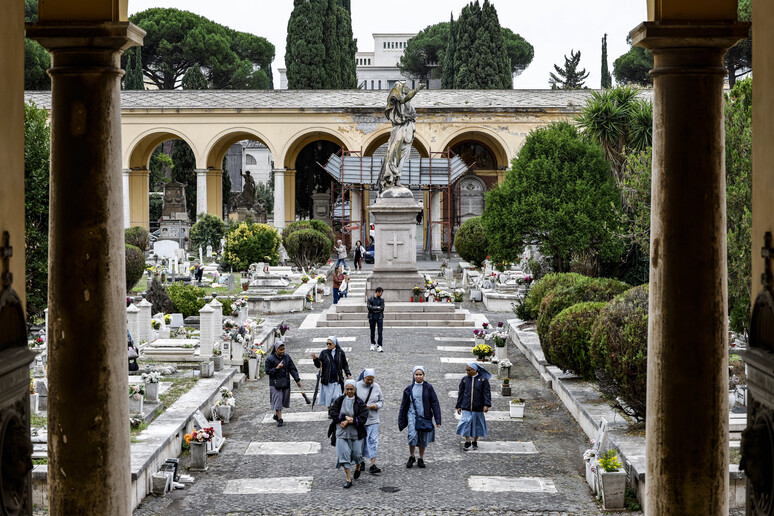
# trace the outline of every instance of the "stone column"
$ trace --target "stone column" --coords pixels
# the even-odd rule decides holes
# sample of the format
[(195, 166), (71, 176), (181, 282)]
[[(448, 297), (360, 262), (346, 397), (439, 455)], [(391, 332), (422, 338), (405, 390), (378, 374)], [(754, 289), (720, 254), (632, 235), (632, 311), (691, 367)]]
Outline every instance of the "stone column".
[(123, 189), (124, 228), (128, 228), (131, 227), (131, 213), (130, 192), (129, 179), (130, 169), (123, 169), (123, 184), (122, 191)]
[(123, 195), (129, 199), (129, 226), (141, 226), (150, 229), (149, 222), (149, 181), (150, 171), (146, 168), (139, 168), (128, 170), (128, 192)]
[(152, 318), (152, 304), (144, 298), (136, 305), (139, 311), (137, 336), (132, 335), (138, 345), (144, 340), (147, 342), (151, 342), (151, 336), (152, 328), (151, 324)]
[(430, 226), (431, 236), (431, 252), (434, 254), (440, 254), (442, 241), (442, 226), (439, 222), (443, 221), (443, 215), (441, 211), (441, 204), (442, 192), (438, 190), (431, 191), (430, 205), (430, 209), (427, 222)]
[(139, 308), (132, 303), (126, 309), (127, 327), (134, 341), (136, 346), (139, 346), (140, 342), (138, 339), (139, 335), (139, 320), (140, 312)]
[(48, 303), (50, 315), (48, 378), (53, 391), (48, 408), (48, 497), (50, 514), (129, 514), (131, 509), (130, 442), (127, 426), (129, 409), (126, 340), (125, 281), (121, 156), (120, 54), (128, 47), (141, 44), (144, 32), (128, 22), (29, 24), (26, 34), (52, 53), (51, 170)]
[(651, 220), (651, 245), (646, 440), (646, 514), (679, 514), (726, 515), (728, 511), (729, 462), (728, 457), (726, 211), (724, 156), (723, 56), (727, 49), (747, 34), (747, 24), (707, 22), (699, 25), (647, 21), (632, 31), (633, 41), (651, 50), (654, 55), (654, 120)]
[(274, 228), (281, 229), (285, 227), (285, 169), (274, 169)]
[(207, 213), (207, 169), (195, 169), (197, 180), (197, 198), (196, 217), (200, 214)]
[(199, 310), (200, 316), (200, 356), (202, 358), (211, 356), (213, 350), (214, 342), (220, 332), (216, 332), (215, 319), (215, 311), (210, 305), (206, 304)]
[(206, 173), (207, 177), (207, 213), (222, 218), (223, 214), (222, 181), (223, 170), (218, 169), (208, 169)]
[(284, 173), (285, 203), (284, 201), (285, 209), (285, 223), (289, 224), (295, 221), (295, 199), (296, 197), (295, 192), (296, 188), (295, 185), (296, 169), (287, 169)]
[(350, 219), (353, 226), (360, 226), (360, 229), (353, 231), (351, 244), (353, 248), (356, 241), (360, 240), (365, 243), (366, 242), (363, 236), (365, 234), (361, 222), (362, 196), (361, 192), (354, 189), (350, 191)]

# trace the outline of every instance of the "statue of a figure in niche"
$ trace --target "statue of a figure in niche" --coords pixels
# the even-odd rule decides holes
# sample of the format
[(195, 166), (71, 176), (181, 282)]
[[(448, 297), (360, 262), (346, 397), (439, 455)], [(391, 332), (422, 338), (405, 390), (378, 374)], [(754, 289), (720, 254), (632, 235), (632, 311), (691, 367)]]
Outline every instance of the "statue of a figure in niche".
[(231, 209), (234, 210), (241, 207), (252, 209), (256, 199), (256, 184), (249, 171), (241, 172), (240, 173), (244, 179), (242, 192), (233, 195), (231, 203)]
[(393, 124), (388, 144), (387, 152), (381, 169), (378, 181), (378, 188), (381, 195), (387, 189), (401, 186), (400, 179), (402, 167), (409, 157), (414, 137), (416, 111), (410, 102), (419, 90), (423, 89), (424, 85), (420, 84), (418, 88), (411, 90), (406, 83), (400, 81), (395, 83), (389, 93), (385, 113), (386, 118)]

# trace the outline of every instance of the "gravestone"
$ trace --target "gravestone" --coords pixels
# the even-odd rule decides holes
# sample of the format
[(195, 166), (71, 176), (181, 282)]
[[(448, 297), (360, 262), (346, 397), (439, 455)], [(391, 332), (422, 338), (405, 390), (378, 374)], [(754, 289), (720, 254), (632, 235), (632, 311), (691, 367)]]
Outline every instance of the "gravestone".
[(139, 336), (139, 323), (140, 309), (135, 306), (134, 304), (130, 304), (126, 309), (127, 315), (127, 328), (134, 341), (136, 346), (140, 342), (136, 340)]
[(136, 305), (140, 312), (138, 318), (138, 336), (133, 336), (136, 345), (140, 345), (142, 341), (149, 342), (151, 341), (152, 329), (151, 322), (152, 318), (151, 314), (152, 308), (152, 304), (144, 298)]
[(235, 281), (234, 276), (235, 275), (231, 274), (227, 276), (226, 284), (227, 288), (229, 291), (233, 291), (235, 288)]
[(155, 255), (161, 258), (165, 258), (169, 259), (176, 256), (176, 252), (180, 250), (180, 246), (178, 242), (174, 240), (157, 240), (153, 245), (153, 250)]
[(460, 213), (461, 219), (460, 223), (463, 223), (470, 218), (482, 215), (484, 210), (484, 202), (485, 184), (481, 179), (474, 175), (470, 175), (460, 180)]
[(211, 245), (207, 245), (206, 250), (206, 254), (207, 258), (212, 258), (213, 254), (213, 250)]
[(179, 328), (183, 326), (184, 326), (184, 321), (183, 314), (181, 313), (172, 313), (171, 316), (170, 328)]
[(220, 334), (220, 325), (216, 320), (216, 311), (208, 303), (199, 310), (200, 318), (200, 357), (207, 357), (212, 356), (213, 348), (216, 340)]

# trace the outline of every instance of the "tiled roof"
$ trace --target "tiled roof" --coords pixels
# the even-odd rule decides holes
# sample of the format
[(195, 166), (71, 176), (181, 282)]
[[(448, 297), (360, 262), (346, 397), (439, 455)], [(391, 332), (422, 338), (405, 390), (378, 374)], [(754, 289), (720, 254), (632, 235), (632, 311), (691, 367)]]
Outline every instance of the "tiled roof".
[[(147, 90), (147, 91), (121, 91), (122, 107), (123, 111), (193, 110), (228, 111), (298, 110), (319, 111), (382, 111), (385, 105), (388, 91), (376, 90), (257, 90), (244, 91), (232, 90)], [(546, 90), (424, 90), (418, 93), (412, 102), (417, 110), (494, 111), (540, 111), (545, 110), (578, 111), (593, 90)], [(40, 107), (51, 109), (50, 91), (26, 91), (25, 100), (34, 102)], [(652, 91), (645, 89), (641, 95), (652, 98)]]

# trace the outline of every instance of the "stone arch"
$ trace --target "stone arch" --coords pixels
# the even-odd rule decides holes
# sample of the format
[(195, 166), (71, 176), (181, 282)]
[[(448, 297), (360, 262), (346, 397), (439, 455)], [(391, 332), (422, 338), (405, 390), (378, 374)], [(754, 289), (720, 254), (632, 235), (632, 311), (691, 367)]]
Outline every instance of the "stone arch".
[(128, 145), (122, 169), (147, 169), (149, 165), (149, 160), (154, 149), (163, 142), (172, 139), (179, 139), (186, 142), (196, 157), (197, 165), (200, 161), (199, 147), (186, 135), (176, 129), (165, 127), (156, 127), (139, 135)]
[(346, 150), (353, 150), (353, 144), (342, 136), (327, 128), (313, 127), (301, 131), (290, 138), (283, 151), (282, 156), (282, 161), (275, 161), (275, 163), (282, 163), (284, 168), (289, 169), (294, 169), (297, 157), (303, 148), (310, 143), (320, 140), (329, 141), (334, 143)]
[(207, 145), (204, 152), (205, 160), (205, 166), (200, 168), (221, 169), (223, 160), (229, 148), (236, 143), (242, 140), (254, 140), (263, 143), (269, 150), (276, 164), (277, 162), (277, 155), (275, 145), (259, 132), (249, 128), (239, 127), (234, 127), (223, 131), (213, 137)]
[(459, 130), (450, 136), (443, 144), (442, 149), (447, 150), (462, 142), (469, 141), (474, 141), (479, 142), (486, 146), (493, 154), (497, 163), (497, 169), (505, 169), (509, 167), (510, 161), (510, 157), (507, 150), (508, 146), (500, 136), (489, 129), (482, 127), (477, 127), (473, 128), (464, 128)]
[[(371, 135), (365, 143), (363, 147), (363, 156), (372, 156), (377, 149), (388, 142), (391, 130), (389, 128)], [(419, 134), (415, 132), (413, 146), (415, 150), (419, 153), (421, 157), (426, 158), (430, 156), (430, 147)]]

